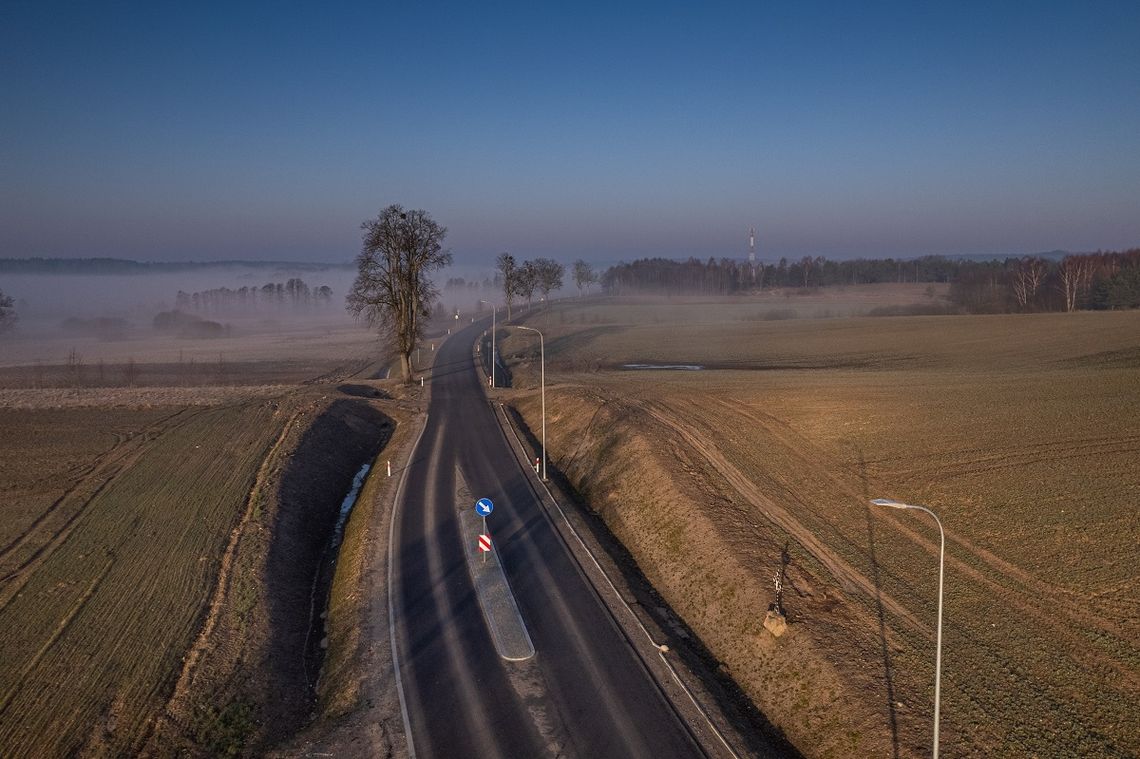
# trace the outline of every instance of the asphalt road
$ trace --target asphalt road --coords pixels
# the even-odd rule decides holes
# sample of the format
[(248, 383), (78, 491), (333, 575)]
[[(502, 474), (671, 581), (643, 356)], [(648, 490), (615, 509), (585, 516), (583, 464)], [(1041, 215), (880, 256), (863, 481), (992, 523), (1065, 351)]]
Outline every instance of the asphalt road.
[[(478, 323), (456, 334), (438, 349), (426, 428), (410, 463), (395, 517), (392, 562), (396, 653), (414, 753), (418, 757), (651, 757), (659, 759), (705, 755), (662, 693), (582, 573), (541, 506), (500, 429), (483, 392), (470, 349), (483, 328)], [(537, 654), (530, 660), (511, 663), (498, 657), (480, 609), (464, 557), (462, 540), (476, 541), (476, 535), (461, 535), (455, 504), (457, 466), (474, 497), (491, 497), (495, 507), (488, 525)]]

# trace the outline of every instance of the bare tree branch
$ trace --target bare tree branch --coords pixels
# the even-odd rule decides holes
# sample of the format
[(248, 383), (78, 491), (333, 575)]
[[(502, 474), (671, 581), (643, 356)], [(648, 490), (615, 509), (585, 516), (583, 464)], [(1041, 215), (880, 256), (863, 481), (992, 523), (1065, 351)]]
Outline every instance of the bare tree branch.
[(348, 311), (364, 318), (391, 342), (401, 359), (402, 376), (405, 383), (411, 383), (411, 355), (422, 333), (423, 319), (430, 316), (432, 304), (439, 294), (429, 278), (431, 272), (451, 263), (452, 257), (442, 246), (447, 229), (437, 224), (425, 210), (405, 211), (400, 205), (394, 204), (382, 210), (377, 218), (363, 222), (363, 245), (357, 259), (358, 275), (345, 301)]

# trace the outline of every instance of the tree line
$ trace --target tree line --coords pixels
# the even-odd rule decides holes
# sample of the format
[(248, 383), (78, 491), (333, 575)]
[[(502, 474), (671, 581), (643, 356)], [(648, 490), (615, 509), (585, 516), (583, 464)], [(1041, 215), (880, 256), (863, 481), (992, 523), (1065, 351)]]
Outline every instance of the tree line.
[(940, 256), (929, 256), (911, 260), (889, 258), (881, 259), (830, 260), (824, 257), (806, 256), (798, 260), (780, 259), (775, 263), (750, 263), (728, 258), (702, 260), (692, 257), (683, 261), (660, 258), (647, 258), (612, 266), (601, 275), (602, 291), (612, 294), (679, 294), (734, 295), (770, 288), (802, 288), (890, 282), (950, 282), (957, 274), (961, 261)]
[[(572, 276), (580, 294), (587, 294), (592, 284), (600, 283), (605, 293), (616, 295), (644, 293), (728, 295), (757, 292), (767, 288), (805, 288), (887, 282), (950, 283), (950, 299), (964, 310), (1032, 310), (1140, 307), (1140, 248), (1118, 253), (1070, 254), (1057, 263), (1041, 257), (1010, 258), (1003, 261), (979, 262), (933, 255), (910, 260), (889, 258), (838, 261), (806, 256), (794, 262), (782, 257), (776, 264), (754, 264), (726, 258), (678, 261), (651, 257), (613, 266), (600, 275), (581, 258), (573, 263)], [(441, 293), (432, 283), (431, 273), (450, 264), (453, 256), (442, 245), (448, 231), (423, 210), (407, 210), (394, 203), (361, 224), (363, 246), (356, 260), (357, 276), (346, 299), (346, 309), (379, 328), (400, 359), (403, 381), (411, 382), (411, 356)], [(536, 293), (544, 299), (563, 286), (564, 265), (547, 257), (521, 261), (508, 251), (497, 256), (495, 281), (502, 289), (509, 320), (516, 298), (531, 304)], [(491, 282), (476, 283), (453, 277), (446, 289), (485, 290)]]
[(227, 287), (215, 288), (189, 293), (179, 290), (175, 298), (175, 308), (180, 311), (190, 311), (211, 313), (256, 311), (262, 308), (303, 307), (314, 305), (325, 305), (331, 303), (333, 292), (329, 286), (323, 285), (311, 289), (301, 278), (292, 278), (283, 283), (267, 283), (261, 287), (249, 286), (233, 289)]
[[(453, 256), (442, 245), (448, 231), (423, 209), (409, 210), (398, 204), (392, 204), (380, 210), (377, 216), (361, 223), (362, 247), (356, 259), (357, 275), (346, 299), (346, 309), (378, 329), (399, 358), (403, 381), (408, 384), (412, 378), (411, 356), (423, 334), (426, 321), (439, 306), (438, 300), (440, 293), (431, 280), (431, 273), (450, 264)], [(502, 289), (509, 320), (516, 299), (525, 299), (529, 306), (537, 294), (547, 301), (549, 294), (562, 288), (565, 268), (563, 264), (545, 257), (519, 262), (512, 254), (504, 252), (496, 260), (497, 274), (494, 281), (468, 282), (461, 278), (448, 279), (447, 290), (478, 290), (497, 283)], [(585, 293), (600, 279), (591, 265), (581, 259), (573, 264), (572, 275), (580, 293)]]
[(496, 264), (509, 320), (515, 299), (525, 299), (529, 308), (536, 293), (540, 293), (544, 302), (551, 292), (561, 288), (564, 271), (563, 265), (551, 259), (543, 258), (518, 262), (512, 254), (505, 252), (497, 257)]
[(972, 313), (987, 313), (1129, 309), (1140, 308), (1140, 247), (1120, 252), (1099, 252), (1067, 255), (1059, 261), (1032, 256), (985, 262), (966, 262), (952, 282), (949, 295), (951, 302)]
[(929, 256), (908, 260), (890, 258), (880, 259), (830, 260), (823, 257), (804, 257), (794, 262), (782, 257), (777, 263), (753, 265), (733, 259), (683, 260), (648, 258), (613, 265), (600, 276), (601, 287), (607, 294), (736, 295), (776, 288), (805, 288), (891, 282), (950, 283), (949, 302), (967, 312), (1065, 311), (1140, 307), (1140, 248), (1120, 252), (1102, 252), (1067, 255), (1059, 261), (1037, 256), (985, 261)]

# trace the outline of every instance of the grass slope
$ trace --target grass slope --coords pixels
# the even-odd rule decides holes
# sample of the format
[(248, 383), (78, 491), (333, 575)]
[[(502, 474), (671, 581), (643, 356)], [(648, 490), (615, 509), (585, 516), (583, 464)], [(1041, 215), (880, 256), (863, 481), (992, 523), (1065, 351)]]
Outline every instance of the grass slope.
[[(567, 306), (533, 319), (547, 336), (547, 421), (551, 458), (598, 509), (661, 591), (763, 710), (809, 756), (922, 755), (929, 751), (938, 532), (912, 514), (873, 511), (866, 501), (882, 495), (927, 505), (940, 514), (948, 530), (943, 677), (943, 749), (956, 755), (1129, 756), (1140, 750), (1140, 737), (1132, 706), (1140, 696), (1140, 577), (1134, 557), (1140, 541), (1135, 511), (1140, 488), (1139, 313), (739, 321), (740, 303), (659, 303), (603, 301), (596, 306)], [(791, 555), (785, 598), (792, 626), (778, 641), (760, 628), (784, 544)], [(510, 338), (499, 342), (519, 385), (535, 387), (538, 366), (529, 340)], [(705, 364), (705, 372), (622, 371), (624, 363)], [(539, 424), (538, 394), (520, 390), (516, 401), (534, 430)]]

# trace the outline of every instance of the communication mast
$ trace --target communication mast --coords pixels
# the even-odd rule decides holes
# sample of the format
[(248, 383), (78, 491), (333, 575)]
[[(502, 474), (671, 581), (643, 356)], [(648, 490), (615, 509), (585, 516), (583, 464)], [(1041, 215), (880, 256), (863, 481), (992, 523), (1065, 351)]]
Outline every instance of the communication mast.
[(752, 280), (755, 284), (756, 278), (755, 238), (755, 232), (754, 227), (750, 227), (749, 236), (749, 261)]

